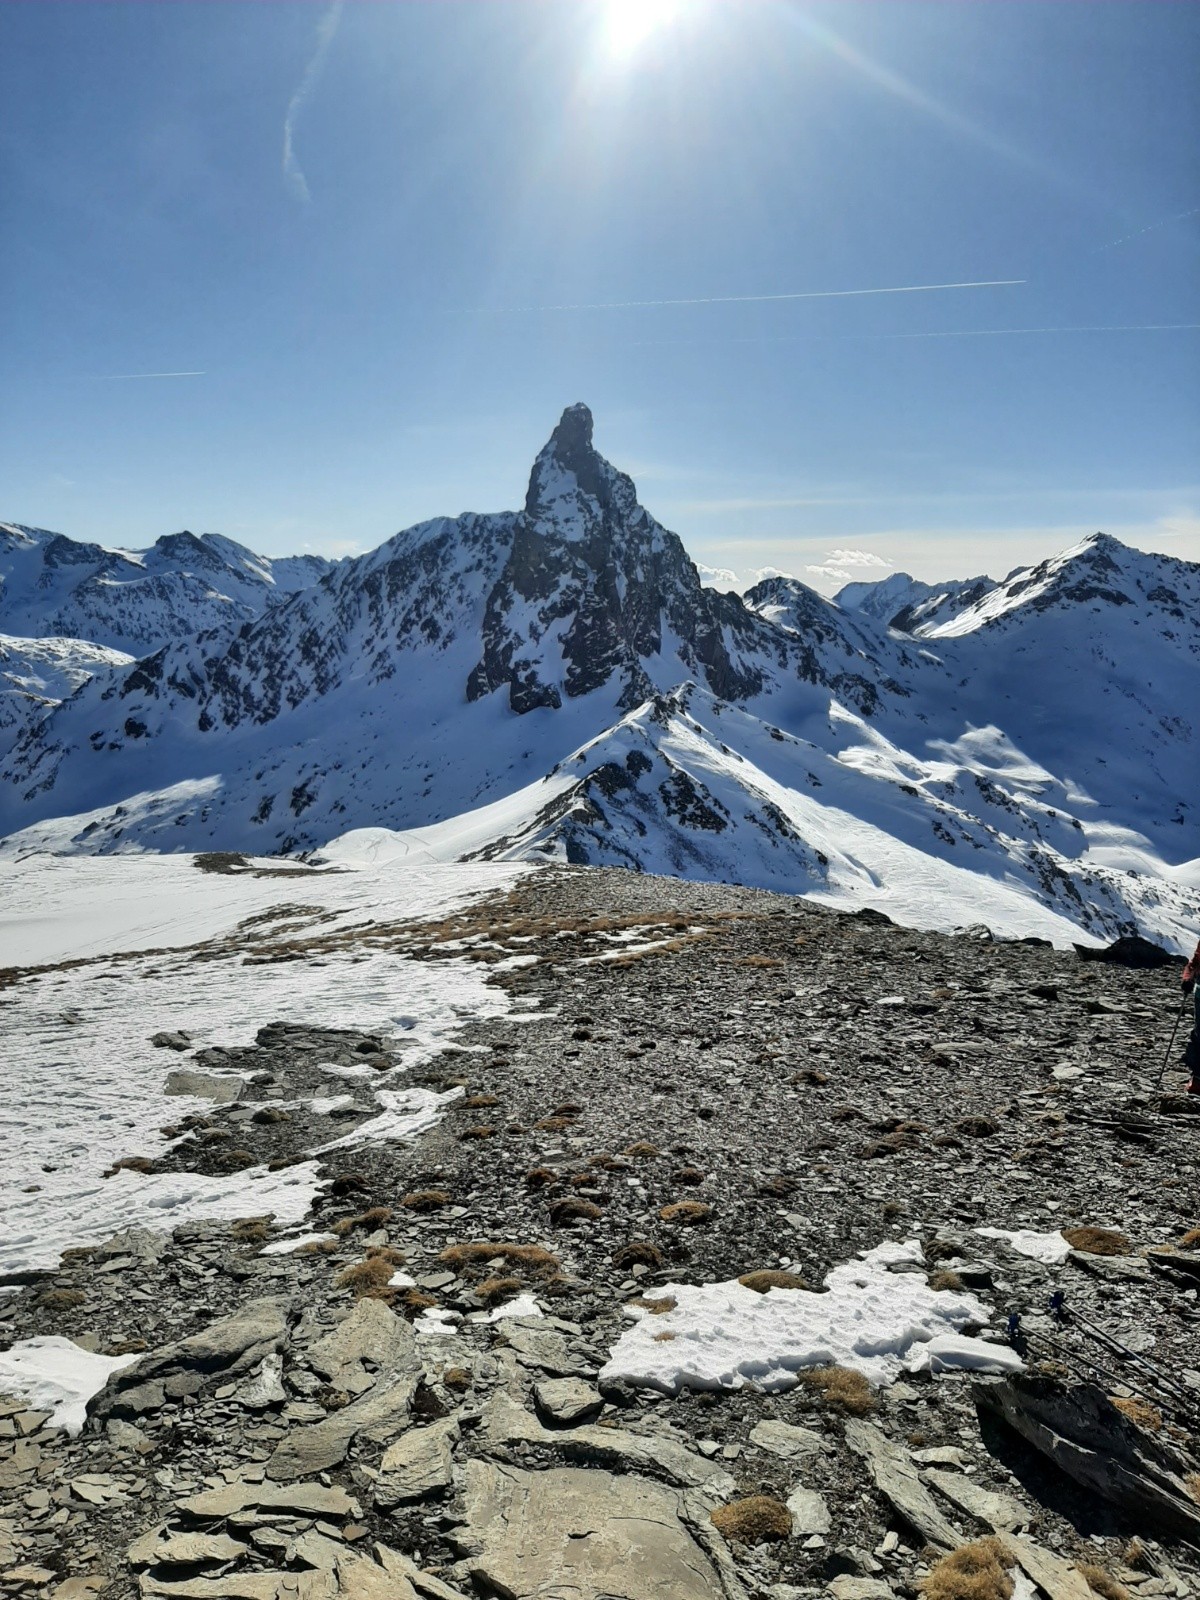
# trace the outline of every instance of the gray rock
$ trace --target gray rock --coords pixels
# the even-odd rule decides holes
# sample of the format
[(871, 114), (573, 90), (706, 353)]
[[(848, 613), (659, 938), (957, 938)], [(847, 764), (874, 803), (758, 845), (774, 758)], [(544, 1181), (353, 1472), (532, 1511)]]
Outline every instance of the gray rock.
[(587, 1469), (565, 1468), (530, 1473), (511, 1466), (472, 1460), (467, 1467), (466, 1504), (471, 1575), (479, 1585), (517, 1600), (542, 1600), (569, 1593), (572, 1600), (719, 1600), (724, 1591), (718, 1572), (682, 1521), (679, 1495), (656, 1482)]
[(380, 1300), (363, 1298), (332, 1332), (311, 1346), (303, 1359), (334, 1388), (356, 1396), (364, 1393), (376, 1383), (376, 1373), (416, 1372), (419, 1368), (415, 1337), (408, 1323), (396, 1315)]
[(895, 1509), (927, 1542), (952, 1550), (963, 1542), (963, 1537), (943, 1515), (919, 1478), (916, 1467), (907, 1451), (893, 1442), (877, 1427), (860, 1419), (852, 1419), (846, 1423), (845, 1438), (850, 1448), (867, 1461), (876, 1486)]
[(799, 1538), (815, 1534), (824, 1535), (831, 1531), (832, 1521), (828, 1506), (821, 1495), (803, 1485), (798, 1485), (787, 1498), (786, 1505), (792, 1519), (792, 1536)]
[(1033, 1521), (1033, 1513), (1011, 1496), (987, 1490), (962, 1473), (932, 1467), (926, 1471), (925, 1478), (956, 1507), (984, 1524), (994, 1532), (1007, 1532), (1026, 1527)]
[(410, 1430), (387, 1449), (380, 1463), (380, 1474), (375, 1486), (376, 1504), (386, 1509), (398, 1504), (442, 1493), (451, 1486), (453, 1473), (452, 1447), (459, 1434), (457, 1418), (451, 1417), (422, 1428)]
[(360, 1508), (342, 1488), (305, 1483), (286, 1485), (266, 1482), (256, 1483), (239, 1481), (220, 1488), (204, 1491), (177, 1502), (177, 1509), (188, 1517), (206, 1520), (230, 1517), (242, 1511), (256, 1510), (316, 1517), (343, 1517), (360, 1515)]
[(89, 1415), (137, 1414), (162, 1404), (167, 1393), (177, 1397), (221, 1384), (248, 1371), (282, 1346), (287, 1336), (290, 1304), (287, 1300), (266, 1298), (252, 1301), (198, 1333), (149, 1354), (114, 1374), (89, 1405)]
[(236, 1389), (232, 1398), (250, 1410), (263, 1410), (283, 1403), (288, 1399), (282, 1383), (282, 1356), (276, 1352), (265, 1357), (258, 1371)]
[(749, 1436), (750, 1443), (770, 1453), (786, 1459), (794, 1459), (827, 1451), (829, 1446), (825, 1438), (814, 1430), (772, 1419), (766, 1419), (756, 1424)]
[(359, 1436), (378, 1442), (390, 1438), (407, 1424), (411, 1403), (419, 1382), (419, 1373), (412, 1373), (381, 1381), (358, 1400), (310, 1426), (293, 1429), (274, 1451), (267, 1465), (268, 1474), (276, 1480), (285, 1481), (318, 1473), (338, 1464), (345, 1459), (351, 1444)]
[(567, 1461), (576, 1460), (609, 1466), (618, 1471), (645, 1472), (664, 1476), (680, 1487), (704, 1489), (720, 1499), (732, 1493), (736, 1483), (724, 1467), (709, 1461), (668, 1436), (635, 1434), (622, 1429), (588, 1426), (567, 1430), (547, 1429), (508, 1394), (500, 1393), (489, 1403), (484, 1416), (484, 1434), (490, 1444), (530, 1443), (549, 1447)]
[(891, 1600), (894, 1592), (889, 1584), (882, 1579), (842, 1574), (834, 1578), (827, 1586), (827, 1592), (837, 1600)]
[(165, 1523), (143, 1535), (129, 1547), (127, 1558), (133, 1567), (173, 1565), (199, 1565), (236, 1561), (248, 1552), (247, 1545), (226, 1535), (200, 1532), (169, 1532)]
[(584, 1364), (569, 1353), (566, 1341), (562, 1335), (549, 1330), (528, 1327), (517, 1321), (502, 1321), (499, 1325), (501, 1341), (512, 1349), (522, 1365), (539, 1369), (556, 1377), (576, 1376), (586, 1369)]
[(245, 1081), (238, 1076), (209, 1073), (190, 1069), (175, 1069), (168, 1073), (165, 1088), (167, 1095), (191, 1096), (205, 1098), (216, 1104), (231, 1104), (238, 1101), (245, 1088)]
[(534, 1397), (538, 1411), (544, 1420), (561, 1425), (569, 1425), (592, 1421), (604, 1406), (603, 1398), (590, 1384), (575, 1378), (546, 1379), (535, 1386)]

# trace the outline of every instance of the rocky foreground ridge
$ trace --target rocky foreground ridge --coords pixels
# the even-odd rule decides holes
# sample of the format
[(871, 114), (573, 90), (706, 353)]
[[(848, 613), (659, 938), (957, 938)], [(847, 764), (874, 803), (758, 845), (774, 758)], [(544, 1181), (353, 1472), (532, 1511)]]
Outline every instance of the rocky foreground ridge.
[[(93, 1400), (78, 1438), (51, 1428), (47, 1412), (0, 1398), (0, 1591), (34, 1595), (270, 1600), (280, 1597), (618, 1596), (625, 1600), (887, 1600), (948, 1579), (944, 1556), (993, 1534), (1021, 1592), (1055, 1600), (1193, 1594), (1200, 1576), (1195, 1430), (1199, 1424), (1196, 1130), (1187, 1100), (1154, 1092), (1178, 989), (1176, 969), (1127, 969), (1030, 943), (927, 934), (761, 892), (555, 868), (440, 924), (411, 928), (407, 954), (425, 962), (473, 952), (525, 1005), (472, 1028), (423, 1075), (426, 1089), (454, 1097), (440, 1126), (408, 1145), (370, 1145), (327, 1157), (308, 1248), (284, 1253), (270, 1217), (122, 1236), (69, 1256), (0, 1302), (0, 1344), (57, 1334), (101, 1355), (134, 1357)], [(993, 1314), (984, 1334), (1003, 1352), (1006, 1314), (1020, 1314), (1025, 1376), (917, 1372), (876, 1388), (837, 1373), (784, 1388), (662, 1392), (601, 1375), (633, 1304), (676, 1328), (667, 1288), (744, 1278), (769, 1297), (786, 1296), (887, 1240), (921, 1245), (889, 1270), (947, 1293), (970, 1291)], [(211, 1172), (304, 1159), (315, 1139), (303, 1098), (329, 1086), (316, 1062), (387, 1067), (389, 1039), (269, 1017), (250, 1050), (194, 1052), (186, 1036), (162, 1036), (164, 1067), (209, 1083), (212, 1111), (188, 1119), (166, 1154), (129, 1150), (130, 1163)], [(1062, 1263), (1046, 1266), (977, 1228), (1081, 1231)], [(297, 939), (264, 942), (262, 960), (318, 958), (320, 934)], [(347, 1078), (346, 1129), (375, 1115), (367, 1079)], [(1066, 1322), (1046, 1310), (1055, 1289), (1065, 1293)]]

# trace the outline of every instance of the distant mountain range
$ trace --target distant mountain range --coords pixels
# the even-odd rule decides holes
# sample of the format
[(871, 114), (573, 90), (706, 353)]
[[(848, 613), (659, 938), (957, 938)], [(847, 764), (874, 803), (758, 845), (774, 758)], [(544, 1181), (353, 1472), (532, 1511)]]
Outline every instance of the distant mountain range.
[[(897, 575), (827, 600), (793, 578), (768, 578), (740, 596), (705, 587), (681, 543), (639, 504), (633, 483), (594, 450), (590, 412), (569, 407), (534, 464), (523, 510), (424, 522), (363, 556), (338, 563), (265, 562), (225, 540), (178, 535), (134, 556), (8, 525), (0, 624), (10, 635), (76, 633), (95, 651), (24, 716), (0, 775), (0, 852), (225, 849), (262, 854), (323, 849), (332, 860), (363, 849), (375, 858), (554, 857), (770, 886), (942, 927), (976, 922), (1063, 939), (1082, 929), (1102, 938), (1133, 927), (1182, 946), (1196, 920), (1200, 873), (1192, 716), (1200, 667), (1200, 565), (1132, 550), (1104, 534), (1009, 578), (930, 586)], [(95, 645), (130, 649), (140, 659), (105, 658)]]

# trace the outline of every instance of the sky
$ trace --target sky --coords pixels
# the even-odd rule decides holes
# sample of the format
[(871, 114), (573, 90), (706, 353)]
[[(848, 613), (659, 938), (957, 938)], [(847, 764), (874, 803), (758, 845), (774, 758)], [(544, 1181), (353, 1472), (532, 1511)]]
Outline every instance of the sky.
[(1005, 572), (1103, 529), (1142, 547), (1200, 560), (1200, 13), (1197, 5), (1011, 0), (806, 4), (783, 0), (382, 0), (133, 3), (0, 2), (0, 517), (130, 547), (183, 527), (226, 534), (268, 554), (363, 551), (423, 517), (519, 506), (532, 460), (567, 403), (591, 405), (599, 449), (635, 477), (643, 503), (703, 562), (747, 580), (764, 567), (793, 572), (824, 590), (903, 568), (924, 579)]

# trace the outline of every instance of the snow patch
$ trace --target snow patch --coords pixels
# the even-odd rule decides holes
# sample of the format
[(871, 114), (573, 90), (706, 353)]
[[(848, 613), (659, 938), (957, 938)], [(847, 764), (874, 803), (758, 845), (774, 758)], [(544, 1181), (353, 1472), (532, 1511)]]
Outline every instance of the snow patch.
[[(931, 1289), (921, 1274), (889, 1272), (889, 1265), (922, 1261), (919, 1241), (888, 1242), (866, 1253), (862, 1259), (833, 1268), (825, 1279), (826, 1293), (773, 1289), (760, 1295), (734, 1280), (700, 1286), (665, 1284), (655, 1293), (676, 1300), (674, 1310), (654, 1315), (634, 1309), (636, 1324), (620, 1336), (600, 1376), (607, 1380), (625, 1379), (671, 1394), (683, 1389), (729, 1389), (751, 1384), (768, 1392), (792, 1388), (803, 1369), (836, 1363), (861, 1373), (875, 1384), (889, 1384), (905, 1371), (915, 1349), (972, 1323), (987, 1323), (989, 1311), (969, 1294)], [(952, 1365), (956, 1350), (943, 1344), (938, 1357)], [(972, 1354), (958, 1349), (960, 1360)]]
[(84, 1350), (68, 1339), (58, 1336), (40, 1336), (17, 1342), (0, 1355), (0, 1392), (26, 1402), (33, 1409), (51, 1411), (50, 1425), (76, 1437), (83, 1428), (88, 1401), (102, 1389), (112, 1374), (140, 1359), (136, 1353), (110, 1357)]

